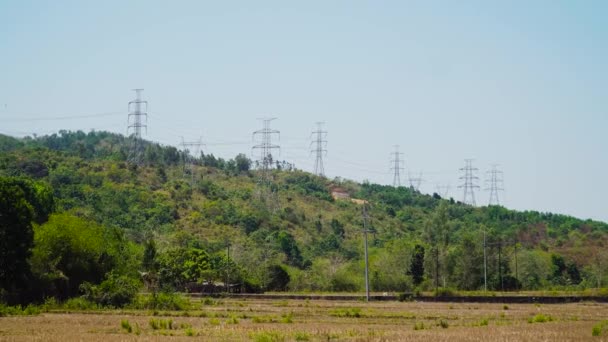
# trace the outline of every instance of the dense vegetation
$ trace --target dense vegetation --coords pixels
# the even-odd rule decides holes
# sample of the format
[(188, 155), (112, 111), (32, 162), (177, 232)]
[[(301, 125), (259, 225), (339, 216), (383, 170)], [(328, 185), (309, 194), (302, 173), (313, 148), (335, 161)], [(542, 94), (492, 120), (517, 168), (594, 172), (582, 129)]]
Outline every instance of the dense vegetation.
[[(437, 287), (473, 290), (484, 289), (484, 235), (486, 243), (488, 290), (499, 290), (602, 287), (608, 279), (608, 254), (603, 249), (608, 240), (608, 224), (549, 213), (511, 211), (502, 207), (472, 207), (439, 196), (422, 194), (411, 189), (320, 178), (280, 162), (272, 172), (273, 184), (270, 192), (256, 185), (258, 171), (244, 154), (228, 160), (205, 154), (195, 157), (193, 170), (184, 168), (185, 151), (146, 142), (142, 165), (127, 163), (130, 140), (122, 136), (104, 132), (62, 132), (47, 137), (17, 139), (0, 135), (0, 297), (9, 302), (38, 301), (48, 297), (63, 299), (81, 295), (101, 305), (125, 305), (142, 287), (154, 292), (209, 288), (212, 283), (246, 291), (359, 291), (363, 289), (362, 206), (366, 205), (370, 218), (370, 270), (372, 291), (430, 290)], [(331, 190), (338, 189), (361, 201), (333, 200)]]

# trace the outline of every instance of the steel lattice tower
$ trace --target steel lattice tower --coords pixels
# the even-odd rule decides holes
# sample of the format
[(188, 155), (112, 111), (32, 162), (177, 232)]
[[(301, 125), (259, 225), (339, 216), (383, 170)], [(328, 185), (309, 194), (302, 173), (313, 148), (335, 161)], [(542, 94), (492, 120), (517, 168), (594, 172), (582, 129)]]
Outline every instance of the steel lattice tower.
[(409, 171), (408, 172), (408, 181), (411, 188), (417, 191), (419, 191), (420, 186), (423, 181), (422, 174), (422, 172), (420, 172), (418, 177), (412, 177)]
[(500, 205), (500, 202), (498, 192), (500, 191), (504, 191), (504, 185), (502, 177), (504, 173), (498, 169), (498, 164), (493, 164), (491, 170), (486, 173), (487, 177), (486, 182), (487, 189), (486, 187), (485, 190), (490, 192), (488, 205)]
[(473, 159), (465, 159), (465, 167), (459, 170), (465, 173), (460, 178), (464, 183), (458, 187), (464, 189), (463, 198), (463, 203), (468, 204), (474, 206), (476, 205), (475, 196), (475, 189), (480, 189), (476, 182), (479, 178), (474, 174), (479, 169), (472, 167)]
[(311, 133), (311, 138), (314, 134), (314, 139), (311, 144), (315, 144), (315, 148), (311, 149), (311, 153), (315, 153), (316, 157), (315, 160), (315, 164), (314, 173), (318, 176), (325, 177), (323, 159), (323, 155), (327, 155), (327, 131), (323, 131), (323, 122), (317, 122), (317, 130)]
[(392, 166), (390, 167), (391, 171), (393, 171), (393, 186), (396, 187), (401, 187), (400, 172), (404, 169), (403, 166), (404, 161), (402, 160), (403, 153), (399, 152), (399, 145), (394, 145), (396, 151), (392, 153), (393, 158), (391, 161)]
[[(141, 99), (141, 93), (144, 89), (133, 89), (136, 93), (136, 98), (128, 103), (128, 120), (127, 135), (132, 140), (128, 158), (128, 162), (139, 165), (143, 163), (143, 158), (144, 148), (142, 138), (142, 128), (144, 128), (147, 134), (147, 116), (148, 102)], [(142, 111), (142, 106), (146, 107)]]
[(202, 138), (196, 141), (184, 141), (184, 138), (182, 136), (182, 141), (180, 145), (183, 151), (183, 157), (184, 167), (183, 171), (184, 173), (184, 177), (187, 177), (189, 171), (191, 180), (191, 185), (194, 185), (195, 179), (194, 159), (201, 155), (200, 154), (201, 147), (205, 145), (202, 142)]
[(440, 198), (447, 199), (451, 188), (450, 184), (445, 185), (439, 184), (437, 184), (436, 187), (436, 193), (442, 197)]
[(263, 128), (254, 132), (253, 135), (253, 140), (256, 141), (256, 137), (258, 137), (258, 144), (255, 144), (252, 148), (252, 153), (259, 151), (259, 158), (257, 162), (257, 169), (259, 170), (258, 187), (258, 195), (260, 196), (260, 200), (271, 210), (276, 211), (279, 207), (278, 197), (272, 186), (272, 177), (271, 170), (273, 162), (272, 150), (280, 150), (280, 146), (272, 143), (272, 137), (275, 135), (280, 138), (280, 132), (270, 128), (270, 123), (276, 118), (266, 118), (261, 121), (263, 121)]

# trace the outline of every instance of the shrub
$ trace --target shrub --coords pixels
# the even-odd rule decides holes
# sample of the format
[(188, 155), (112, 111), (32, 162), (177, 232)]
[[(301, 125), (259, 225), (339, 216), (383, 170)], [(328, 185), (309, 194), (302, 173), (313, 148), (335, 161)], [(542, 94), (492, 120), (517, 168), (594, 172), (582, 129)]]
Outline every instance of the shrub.
[(100, 309), (99, 305), (86, 299), (82, 297), (77, 297), (75, 298), (71, 298), (64, 302), (61, 306), (63, 309), (72, 310), (96, 310)]
[(422, 322), (416, 322), (414, 326), (414, 330), (424, 330), (425, 328), (424, 323)]
[(295, 332), (294, 335), (294, 339), (297, 341), (308, 341), (310, 340), (310, 336), (308, 333), (302, 332)]
[(37, 315), (40, 314), (41, 311), (39, 307), (31, 304), (24, 308), (19, 305), (15, 306), (8, 306), (4, 304), (0, 303), (0, 317), (9, 316)]
[(265, 332), (260, 332), (254, 333), (250, 335), (253, 341), (258, 342), (280, 342), (285, 341), (285, 336), (283, 336), (280, 332), (274, 331), (263, 331)]
[(447, 288), (439, 288), (434, 291), (434, 296), (439, 297), (454, 297), (458, 295), (457, 291), (453, 289)]
[(288, 314), (285, 314), (282, 316), (281, 323), (286, 323), (288, 324), (293, 323), (293, 312), (289, 312)]
[(404, 293), (400, 293), (398, 296), (398, 301), (403, 302), (408, 301), (408, 302), (413, 300), (413, 294), (408, 292)]
[(446, 329), (447, 328), (449, 327), (449, 323), (447, 321), (442, 319), (443, 320), (440, 320), (438, 325), (442, 328)]
[(540, 323), (551, 322), (553, 319), (550, 315), (538, 314), (528, 320), (528, 323)]
[(121, 320), (121, 328), (130, 333), (132, 332), (132, 327), (129, 322), (128, 320)]
[(190, 327), (186, 329), (185, 330), (185, 335), (187, 336), (191, 336), (189, 337), (195, 336), (197, 335), (195, 331)]
[(117, 275), (113, 272), (108, 274), (107, 279), (98, 285), (91, 285), (90, 283), (86, 283), (81, 284), (80, 288), (84, 293), (84, 298), (103, 306), (123, 307), (133, 301), (139, 289), (139, 282), (131, 278), (121, 275)]
[(361, 317), (361, 309), (359, 308), (339, 308), (341, 309), (336, 309), (331, 311), (330, 314), (331, 316), (342, 317), (350, 317), (357, 318)]
[(226, 322), (228, 324), (238, 324), (239, 322), (239, 321), (236, 316), (233, 315), (232, 314)]
[(182, 295), (168, 292), (160, 292), (160, 293), (149, 295), (138, 295), (130, 307), (134, 309), (145, 310), (174, 310), (178, 311), (190, 309), (190, 303), (188, 299)]
[(601, 336), (604, 330), (608, 325), (608, 320), (605, 320), (598, 323), (592, 327), (592, 336)]

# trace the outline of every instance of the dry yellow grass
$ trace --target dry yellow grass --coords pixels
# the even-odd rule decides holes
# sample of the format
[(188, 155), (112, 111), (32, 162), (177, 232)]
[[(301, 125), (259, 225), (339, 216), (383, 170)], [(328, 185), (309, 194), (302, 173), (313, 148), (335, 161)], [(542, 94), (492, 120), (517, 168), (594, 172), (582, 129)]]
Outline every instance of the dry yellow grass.
[[(509, 304), (507, 308), (500, 304), (448, 303), (416, 303), (378, 302), (366, 303), (353, 301), (255, 300), (224, 299), (205, 306), (200, 300), (194, 303), (195, 310), (189, 311), (185, 317), (183, 312), (158, 312), (155, 317), (152, 312), (140, 311), (111, 311), (79, 313), (47, 313), (37, 316), (0, 318), (0, 341), (110, 341), (151, 340), (262, 341), (334, 341), (338, 340), (357, 341), (556, 341), (607, 340), (605, 336), (591, 337), (592, 325), (608, 317), (608, 305), (591, 303), (552, 305)], [(172, 320), (174, 329), (154, 329), (149, 323), (153, 320)], [(543, 323), (528, 323), (536, 315), (551, 316), (551, 321)], [(120, 325), (122, 320), (127, 320), (132, 329), (130, 333)]]

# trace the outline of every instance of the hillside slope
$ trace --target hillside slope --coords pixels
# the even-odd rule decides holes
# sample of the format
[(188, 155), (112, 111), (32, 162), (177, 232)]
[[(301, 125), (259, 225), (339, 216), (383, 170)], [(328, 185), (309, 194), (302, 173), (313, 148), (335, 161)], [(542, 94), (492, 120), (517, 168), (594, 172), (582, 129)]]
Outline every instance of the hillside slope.
[[(488, 287), (492, 289), (531, 289), (565, 287), (601, 287), (606, 281), (608, 254), (603, 251), (608, 239), (608, 224), (561, 215), (531, 211), (519, 212), (500, 207), (472, 207), (435, 195), (424, 195), (404, 186), (400, 188), (335, 179), (323, 179), (280, 163), (272, 170), (273, 184), (269, 194), (257, 184), (259, 174), (244, 154), (227, 161), (207, 154), (198, 157), (192, 170), (183, 168), (184, 151), (147, 142), (142, 166), (126, 163), (130, 141), (122, 136), (104, 132), (63, 132), (49, 136), (19, 139), (0, 135), (0, 175), (7, 177), (23, 176), (48, 184), (55, 195), (55, 212), (83, 218), (108, 229), (120, 230), (131, 241), (141, 247), (154, 240), (160, 254), (179, 248), (196, 248), (230, 261), (234, 269), (211, 262), (211, 269), (222, 270), (206, 277), (217, 282), (246, 281), (267, 290), (278, 289), (336, 291), (355, 291), (363, 289), (362, 203), (366, 203), (373, 232), (370, 236), (370, 265), (372, 289), (378, 291), (398, 291), (416, 288), (428, 289), (438, 286), (472, 290), (483, 288), (483, 241), (486, 236)], [(344, 199), (333, 199), (332, 190), (339, 191)], [(141, 261), (141, 250), (136, 258)]]

